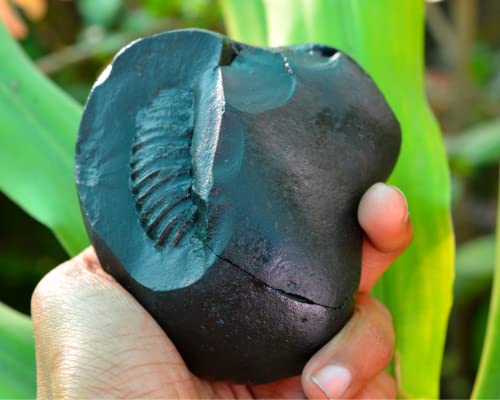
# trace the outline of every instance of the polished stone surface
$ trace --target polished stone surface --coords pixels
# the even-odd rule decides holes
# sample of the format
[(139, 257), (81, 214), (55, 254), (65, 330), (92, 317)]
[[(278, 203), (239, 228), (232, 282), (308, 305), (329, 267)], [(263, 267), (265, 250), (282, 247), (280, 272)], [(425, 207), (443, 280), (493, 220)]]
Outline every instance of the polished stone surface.
[(77, 146), (76, 177), (82, 210), (92, 242), (104, 267), (151, 313), (173, 341), (194, 373), (206, 378), (242, 382), (261, 383), (300, 373), (305, 361), (344, 325), (351, 315), (360, 276), (362, 232), (355, 215), (360, 197), (371, 184), (387, 179), (397, 159), (400, 143), (400, 127), (381, 93), (366, 73), (347, 55), (325, 46), (309, 45), (271, 49), (254, 48), (203, 30), (182, 30), (161, 34), (134, 42), (119, 53), (97, 81), (86, 104)]

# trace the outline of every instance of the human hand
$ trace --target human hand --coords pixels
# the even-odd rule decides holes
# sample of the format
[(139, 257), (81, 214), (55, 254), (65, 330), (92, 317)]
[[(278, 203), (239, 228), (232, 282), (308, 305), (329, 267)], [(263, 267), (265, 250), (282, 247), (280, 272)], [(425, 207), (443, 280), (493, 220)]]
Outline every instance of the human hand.
[(263, 385), (236, 385), (202, 380), (191, 374), (172, 343), (154, 320), (125, 289), (103, 270), (92, 247), (50, 272), (36, 287), (32, 300), (32, 312), (37, 355), (38, 391), (39, 398), (91, 398), (95, 397), (128, 398), (297, 398), (395, 398), (397, 389), (394, 379), (384, 370), (393, 356), (394, 338), (391, 316), (385, 307), (369, 294), (376, 281), (409, 244), (413, 235), (405, 197), (396, 189), (384, 184), (376, 184), (367, 191), (360, 202), (358, 217), (365, 234), (363, 245), (361, 283), (353, 316), (343, 329), (311, 358), (304, 369), (301, 377), (294, 377)]

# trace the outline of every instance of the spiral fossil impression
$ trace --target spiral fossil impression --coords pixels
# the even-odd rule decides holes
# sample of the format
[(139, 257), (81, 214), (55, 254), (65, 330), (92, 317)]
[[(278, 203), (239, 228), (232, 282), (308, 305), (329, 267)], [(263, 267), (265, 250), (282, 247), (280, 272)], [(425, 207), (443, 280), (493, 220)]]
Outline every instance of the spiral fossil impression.
[(152, 314), (180, 351), (191, 370), (204, 378), (259, 384), (299, 373), (307, 359), (337, 332), (350, 317), (359, 280), (362, 233), (355, 215), (360, 196), (372, 183), (387, 179), (397, 159), (400, 143), (400, 127), (385, 100), (368, 75), (348, 56), (326, 46), (312, 45), (270, 49), (252, 48), (206, 30), (178, 30), (139, 40), (122, 50), (98, 79), (87, 102), (79, 134), (76, 159), (76, 177), (82, 211), (92, 242), (104, 267)]
[(193, 232), (197, 217), (196, 208), (191, 197), (190, 150), (193, 131), (194, 95), (192, 90), (170, 88), (161, 91), (148, 107), (140, 111), (137, 116), (137, 133), (132, 145), (131, 170), (132, 192), (140, 222), (147, 234), (154, 242), (156, 246), (163, 246), (170, 235), (174, 232), (171, 244), (176, 245), (184, 238), (188, 237), (188, 233)]

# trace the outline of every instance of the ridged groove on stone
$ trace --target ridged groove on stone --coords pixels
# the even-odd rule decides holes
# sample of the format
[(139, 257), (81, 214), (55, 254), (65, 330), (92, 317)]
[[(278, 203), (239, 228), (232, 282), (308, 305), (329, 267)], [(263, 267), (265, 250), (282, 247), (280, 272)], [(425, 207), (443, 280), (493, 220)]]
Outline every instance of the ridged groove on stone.
[(136, 118), (136, 133), (131, 147), (130, 170), (130, 179), (131, 191), (141, 226), (158, 247), (168, 244), (175, 246), (193, 235), (198, 217), (197, 208), (193, 201), (191, 193), (192, 182), (190, 149), (192, 140), (194, 121), (194, 92), (188, 89), (169, 88), (160, 91), (148, 106), (139, 111)]

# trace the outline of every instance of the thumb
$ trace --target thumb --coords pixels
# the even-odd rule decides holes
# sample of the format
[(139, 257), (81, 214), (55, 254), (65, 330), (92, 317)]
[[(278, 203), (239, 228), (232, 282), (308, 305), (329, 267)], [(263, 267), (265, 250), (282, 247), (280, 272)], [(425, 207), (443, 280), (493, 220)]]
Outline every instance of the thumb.
[[(302, 383), (304, 391), (308, 398), (351, 398), (370, 384), (374, 382), (391, 360), (394, 343), (394, 335), (391, 316), (382, 304), (372, 297), (366, 294), (359, 294), (354, 315), (344, 328), (328, 343), (314, 355), (305, 367), (302, 376)], [(383, 385), (386, 389), (385, 398), (393, 398), (395, 394), (395, 385)]]

